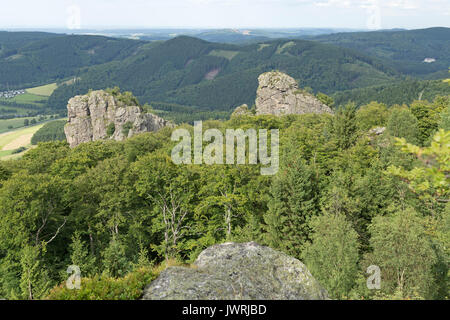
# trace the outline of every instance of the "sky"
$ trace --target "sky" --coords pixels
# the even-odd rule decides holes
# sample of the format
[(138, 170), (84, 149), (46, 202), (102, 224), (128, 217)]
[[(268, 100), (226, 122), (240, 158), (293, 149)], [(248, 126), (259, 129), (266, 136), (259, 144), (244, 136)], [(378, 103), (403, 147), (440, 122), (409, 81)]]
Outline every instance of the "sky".
[(0, 29), (29, 28), (67, 28), (71, 29), (112, 28), (157, 28), (170, 27), (193, 28), (343, 28), (368, 29), (385, 29), (398, 28), (415, 29), (439, 26), (450, 27), (450, 0), (280, 0), (0, 0)]

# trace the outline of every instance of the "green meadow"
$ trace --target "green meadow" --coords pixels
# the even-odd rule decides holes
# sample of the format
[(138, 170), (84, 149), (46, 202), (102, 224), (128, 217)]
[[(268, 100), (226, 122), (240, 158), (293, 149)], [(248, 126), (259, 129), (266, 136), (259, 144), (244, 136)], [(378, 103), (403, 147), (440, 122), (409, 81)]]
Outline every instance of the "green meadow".
[(57, 85), (56, 83), (52, 83), (46, 85), (32, 88), (26, 89), (26, 92), (33, 95), (44, 96), (49, 97), (57, 87)]
[(16, 118), (10, 119), (0, 120), (0, 133), (9, 132), (7, 131), (12, 131), (12, 130), (24, 127), (24, 120), (27, 119), (30, 121), (34, 118), (37, 122), (39, 117), (25, 117), (21, 118)]
[[(29, 112), (36, 112), (36, 110), (44, 107), (49, 97), (57, 87), (56, 83), (49, 84), (32, 88), (26, 89), (26, 93), (14, 97), (10, 99), (0, 98), (0, 115), (17, 114), (26, 114)], [(11, 105), (12, 102), (16, 105)], [(1, 127), (0, 132), (2, 132)]]

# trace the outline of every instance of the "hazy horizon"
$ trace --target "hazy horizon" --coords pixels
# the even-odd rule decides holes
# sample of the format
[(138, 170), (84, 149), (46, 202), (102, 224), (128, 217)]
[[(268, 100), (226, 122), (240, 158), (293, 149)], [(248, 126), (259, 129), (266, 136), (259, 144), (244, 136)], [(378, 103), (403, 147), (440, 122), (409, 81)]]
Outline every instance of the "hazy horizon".
[(11, 2), (0, 0), (2, 4), (0, 12), (0, 29), (90, 29), (99, 30), (122, 29), (274, 29), (358, 29), (362, 30), (393, 29), (418, 29), (434, 27), (450, 27), (450, 2), (446, 0), (341, 0), (250, 0), (246, 1), (230, 0), (168, 0), (164, 2), (139, 0), (90, 0), (44, 0), (33, 2), (22, 0)]

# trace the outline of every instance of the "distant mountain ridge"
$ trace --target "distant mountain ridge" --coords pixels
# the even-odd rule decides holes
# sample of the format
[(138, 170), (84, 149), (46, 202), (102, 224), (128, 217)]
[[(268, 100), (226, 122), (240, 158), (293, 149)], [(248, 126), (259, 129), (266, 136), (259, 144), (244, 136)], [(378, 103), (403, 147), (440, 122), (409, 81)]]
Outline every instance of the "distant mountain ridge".
[(143, 103), (161, 102), (219, 110), (232, 110), (238, 105), (245, 103), (251, 105), (255, 99), (258, 76), (262, 73), (274, 70), (279, 70), (288, 74), (300, 81), (300, 87), (309, 86), (315, 90), (327, 93), (391, 82), (402, 76), (380, 59), (370, 57), (352, 50), (305, 40), (279, 40), (242, 46), (213, 43), (186, 36), (181, 36), (171, 40), (155, 43), (136, 54), (119, 62), (113, 62), (92, 67), (80, 74), (81, 80), (74, 86), (63, 86), (56, 90), (48, 102), (55, 108), (73, 95), (86, 93), (90, 89), (101, 89), (107, 87), (118, 86), (125, 90), (132, 91)]
[[(433, 28), (415, 30), (389, 31), (356, 32), (329, 34), (331, 35), (321, 35), (314, 37), (308, 39), (347, 48), (353, 49), (383, 60), (401, 73), (418, 76), (422, 76), (443, 70), (448, 69), (450, 65), (450, 28), (437, 27)], [(434, 58), (436, 61), (432, 63), (424, 63), (425, 58)]]
[[(450, 28), (433, 28), (420, 30), (339, 33), (330, 35), (308, 36), (312, 40), (292, 39), (280, 39), (240, 45), (211, 42), (188, 36), (179, 36), (166, 41), (146, 41), (90, 35), (72, 35), (25, 32), (0, 32), (0, 88), (23, 88), (55, 82), (61, 84), (48, 101), (47, 110), (65, 110), (68, 99), (76, 95), (85, 94), (91, 89), (103, 89), (116, 86), (134, 93), (142, 103), (157, 104), (159, 111), (182, 110), (198, 110), (227, 112), (242, 104), (252, 105), (255, 99), (258, 76), (265, 72), (276, 70), (287, 73), (298, 81), (300, 87), (311, 87), (314, 92), (322, 92), (331, 95), (339, 92), (377, 86), (385, 86), (405, 80), (407, 75), (431, 79), (446, 75), (450, 61)], [(236, 36), (249, 37), (240, 30), (235, 32)], [(434, 58), (436, 62), (424, 63), (424, 58)], [(221, 32), (215, 31), (204, 35), (214, 37)], [(222, 34), (229, 36), (229, 32), (225, 30)], [(76, 81), (64, 83), (69, 78)]]
[(33, 31), (63, 34), (92, 35), (97, 35), (109, 37), (126, 38), (150, 41), (169, 40), (179, 36), (189, 36), (212, 42), (236, 44), (251, 43), (258, 41), (265, 41), (273, 39), (307, 37), (342, 32), (355, 32), (360, 30), (356, 29), (334, 28), (238, 28), (221, 28), (217, 29), (189, 28), (134, 28), (132, 29), (78, 29), (74, 30), (64, 29), (38, 29)]
[(75, 75), (82, 68), (122, 59), (131, 55), (141, 46), (147, 43), (133, 40), (109, 38), (100, 36), (67, 35), (43, 33), (14, 32), (0, 32), (0, 91), (8, 86), (12, 88), (17, 87), (22, 88), (28, 86), (44, 84)]

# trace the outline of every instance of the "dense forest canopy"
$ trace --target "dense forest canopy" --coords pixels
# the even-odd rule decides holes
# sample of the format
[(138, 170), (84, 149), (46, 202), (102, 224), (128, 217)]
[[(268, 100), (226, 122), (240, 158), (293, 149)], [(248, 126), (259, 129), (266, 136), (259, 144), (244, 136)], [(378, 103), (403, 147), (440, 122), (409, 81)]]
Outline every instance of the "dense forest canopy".
[(25, 88), (40, 85), (75, 76), (81, 68), (122, 59), (134, 53), (144, 42), (125, 39), (116, 39), (98, 36), (66, 35), (61, 34), (9, 32), (0, 32), (0, 91), (17, 88)]
[(387, 85), (372, 86), (368, 87), (349, 90), (338, 92), (332, 95), (336, 105), (343, 105), (349, 102), (353, 102), (360, 106), (371, 102), (372, 101), (377, 101), (387, 105), (402, 104), (409, 104), (416, 100), (425, 100), (432, 101), (437, 95), (450, 95), (450, 86), (445, 81), (439, 80), (410, 80), (399, 81), (395, 83)]
[[(387, 31), (361, 32), (340, 33), (327, 35), (321, 35), (313, 38), (314, 40), (356, 50), (367, 54), (371, 56), (380, 58), (400, 72), (406, 74), (418, 76), (425, 76), (446, 69), (450, 64), (450, 43), (449, 28), (436, 27), (427, 29), (417, 30)], [(432, 63), (424, 63), (425, 58), (431, 58), (436, 60)]]
[[(79, 75), (81, 79), (74, 85), (63, 86), (57, 89), (49, 101), (50, 106), (55, 108), (59, 105), (64, 105), (64, 101), (76, 94), (83, 94), (90, 88), (98, 89), (115, 85), (134, 92), (141, 102), (161, 102), (200, 107), (206, 110), (228, 111), (243, 103), (252, 104), (255, 98), (255, 93), (258, 85), (257, 80), (259, 74), (276, 69), (283, 71), (297, 79), (301, 79), (300, 86), (311, 86), (314, 90), (326, 93), (384, 83), (395, 80), (399, 75), (391, 68), (384, 65), (382, 61), (349, 50), (313, 42), (300, 40), (285, 41), (279, 40), (266, 43), (243, 46), (216, 44), (189, 37), (178, 37), (142, 50), (141, 54), (124, 60), (94, 67)], [(218, 74), (208, 78), (208, 74), (214, 71)]]
[[(240, 45), (209, 42), (183, 35), (167, 41), (149, 41), (43, 33), (22, 33), (0, 32), (0, 91), (51, 84), (48, 96), (28, 93), (0, 101), (0, 116), (50, 113), (65, 116), (68, 98), (97, 89), (108, 89), (109, 93), (120, 94), (119, 86), (128, 93), (120, 96), (125, 104), (143, 104), (143, 109), (179, 123), (176, 128), (166, 127), (157, 132), (139, 134), (123, 141), (106, 140), (84, 143), (72, 149), (64, 139), (65, 120), (47, 123), (33, 135), (32, 143), (37, 145), (16, 160), (0, 161), (0, 299), (138, 299), (144, 287), (166, 266), (192, 263), (203, 249), (218, 243), (255, 241), (301, 259), (334, 299), (449, 299), (450, 167), (450, 96), (448, 79), (450, 28), (433, 28), (424, 30), (337, 34), (308, 39), (280, 39)], [(173, 129), (182, 128), (193, 134), (192, 121), (203, 120), (204, 129), (280, 129), (280, 169), (273, 177), (260, 175), (260, 165), (175, 165), (171, 158)], [(333, 114), (313, 114), (276, 116), (230, 115), (236, 106), (246, 103), (252, 112), (259, 74), (278, 69), (294, 77), (302, 88), (333, 108)], [(69, 265), (80, 266), (83, 278), (82, 290), (69, 290), (64, 286)], [(367, 267), (372, 265), (380, 266), (382, 274), (381, 290), (368, 290), (366, 285)], [(425, 57), (437, 59), (432, 63), (422, 62)]]
[[(389, 109), (384, 104), (372, 103), (357, 110), (351, 103), (333, 115), (237, 116), (227, 121), (205, 121), (202, 127), (223, 130), (230, 128), (278, 128), (280, 132), (280, 170), (275, 176), (261, 176), (258, 165), (175, 165), (169, 156), (176, 142), (170, 140), (172, 129), (166, 128), (156, 133), (144, 133), (121, 142), (101, 141), (86, 143), (70, 150), (66, 142), (43, 142), (18, 160), (0, 162), (0, 273), (0, 297), (37, 299), (49, 296), (54, 299), (105, 298), (123, 299), (140, 297), (137, 293), (155, 274), (142, 267), (166, 261), (192, 262), (205, 247), (225, 241), (257, 241), (301, 259), (334, 298), (448, 298), (449, 221), (449, 130), (450, 96), (430, 102), (418, 101), (410, 106), (395, 106)], [(80, 265), (84, 279), (84, 290), (68, 290), (63, 287), (51, 288), (65, 281), (67, 265)], [(368, 265), (381, 266), (383, 283), (382, 290), (370, 291), (365, 286), (365, 272)], [(387, 127), (385, 133), (377, 134), (370, 129), (381, 126)], [(166, 219), (163, 213), (173, 209), (173, 219)], [(193, 126), (181, 126), (192, 132)], [(138, 291), (127, 291), (129, 285)]]

